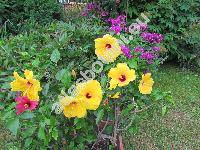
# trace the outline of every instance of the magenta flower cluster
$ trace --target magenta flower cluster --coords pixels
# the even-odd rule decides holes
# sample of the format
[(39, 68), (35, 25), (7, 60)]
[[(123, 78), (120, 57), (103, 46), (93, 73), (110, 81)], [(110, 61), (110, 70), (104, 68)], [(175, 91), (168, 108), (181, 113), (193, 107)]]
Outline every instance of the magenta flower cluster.
[(99, 5), (93, 2), (89, 3), (88, 2), (84, 10), (81, 15), (86, 17), (87, 16), (88, 16), (90, 12), (94, 12), (101, 16), (101, 17), (105, 17), (109, 15), (108, 12), (104, 11)]
[(156, 33), (143, 32), (141, 35), (141, 36), (146, 42), (153, 43), (159, 43), (164, 39), (163, 35)]
[(144, 52), (144, 48), (142, 47), (135, 47), (134, 51), (137, 52), (142, 52), (140, 53)]
[(152, 53), (147, 51), (148, 52), (143, 52), (140, 57), (142, 59), (143, 59), (147, 60), (148, 64), (152, 64), (154, 59), (157, 57), (156, 54)]
[(121, 46), (121, 50), (125, 56), (129, 59), (131, 59), (133, 57), (130, 50), (127, 46), (123, 45)]
[(158, 52), (160, 51), (160, 47), (156, 46), (153, 46), (152, 49), (153, 51)]
[(156, 46), (154, 46), (150, 48), (150, 51), (145, 51), (145, 48), (141, 47), (135, 47), (134, 51), (137, 53), (140, 53), (140, 58), (146, 60), (148, 64), (152, 64), (154, 59), (157, 58), (157, 54), (156, 53), (160, 51), (160, 47)]
[(127, 29), (126, 26), (126, 16), (124, 15), (120, 15), (116, 18), (110, 18), (109, 17), (108, 22), (112, 23), (111, 24), (110, 30), (115, 32), (115, 34), (117, 34), (121, 32), (122, 30), (126, 30)]

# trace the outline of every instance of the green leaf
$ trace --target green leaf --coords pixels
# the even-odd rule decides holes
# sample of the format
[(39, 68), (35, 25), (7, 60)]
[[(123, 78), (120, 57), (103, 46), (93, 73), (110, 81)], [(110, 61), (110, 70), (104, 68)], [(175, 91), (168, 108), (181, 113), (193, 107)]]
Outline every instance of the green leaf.
[(102, 87), (106, 87), (107, 81), (107, 77), (105, 76), (101, 78), (101, 85)]
[(10, 83), (4, 83), (1, 88), (4, 89), (9, 89), (10, 87)]
[(167, 112), (167, 106), (163, 106), (162, 109), (162, 116), (164, 116)]
[(10, 120), (7, 124), (7, 128), (15, 135), (17, 135), (17, 132), (20, 126), (19, 122), (19, 118), (17, 118)]
[(74, 149), (75, 146), (74, 141), (71, 141), (69, 145), (69, 148)]
[(60, 53), (57, 49), (53, 51), (50, 58), (52, 62), (57, 63), (59, 61), (60, 57)]
[(46, 83), (44, 87), (43, 86), (42, 94), (45, 96), (47, 96), (49, 89), (50, 83), (48, 83), (50, 82)]
[(35, 134), (36, 127), (35, 126), (31, 126), (33, 127), (26, 129), (27, 130), (23, 131), (22, 136), (23, 134), (23, 138), (25, 138), (29, 137), (33, 135), (34, 132)]
[(97, 126), (102, 119), (104, 115), (104, 110), (102, 108), (97, 114), (96, 122)]
[(62, 79), (64, 75), (67, 71), (66, 69), (61, 69), (63, 70), (58, 71), (56, 75), (57, 76), (55, 76), (58, 81), (62, 80)]
[(58, 131), (55, 127), (52, 132), (52, 136), (56, 141), (58, 137)]
[(36, 58), (32, 63), (32, 64), (34, 67), (38, 67), (40, 63), (40, 62), (39, 58)]
[(41, 139), (45, 140), (46, 139), (45, 132), (45, 127), (41, 126), (39, 129), (38, 136), (39, 139)]
[(29, 111), (25, 112), (21, 115), (20, 114), (20, 118), (25, 119), (31, 119), (36, 116), (31, 112), (27, 112)]
[(133, 69), (136, 69), (137, 71), (138, 67), (137, 60), (135, 59), (129, 59), (131, 60), (127, 60), (129, 61), (127, 62), (129, 67)]
[(25, 141), (25, 147), (29, 147), (33, 140), (33, 138), (27, 138)]
[(0, 110), (4, 109), (5, 105), (5, 103), (1, 102), (0, 103)]
[(64, 84), (65, 84), (65, 86), (69, 85), (69, 83), (70, 83), (72, 78), (70, 73), (67, 69), (64, 69), (60, 70), (58, 73), (57, 71), (56, 78), (56, 79), (60, 81)]
[(139, 127), (137, 126), (133, 126), (129, 128), (128, 131), (129, 132), (132, 134), (134, 134), (138, 133), (139, 129)]

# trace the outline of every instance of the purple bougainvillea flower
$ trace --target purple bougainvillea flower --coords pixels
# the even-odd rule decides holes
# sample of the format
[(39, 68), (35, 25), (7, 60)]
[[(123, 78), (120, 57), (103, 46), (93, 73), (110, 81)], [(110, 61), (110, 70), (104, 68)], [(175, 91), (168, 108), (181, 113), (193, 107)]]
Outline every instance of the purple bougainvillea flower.
[(146, 61), (150, 64), (154, 62), (153, 61), (156, 57), (156, 55), (152, 53), (148, 52), (143, 52), (140, 57), (142, 59), (148, 60)]
[(116, 18), (110, 18), (109, 17), (108, 22), (112, 23), (111, 24), (110, 30), (115, 31), (116, 34), (121, 32), (121, 31), (126, 29), (126, 19), (125, 21), (126, 17), (125, 15), (120, 15)]
[(133, 57), (131, 53), (129, 48), (127, 46), (123, 45), (121, 46), (121, 50), (125, 56), (129, 59), (131, 59)]
[(134, 51), (137, 52), (144, 52), (144, 48), (142, 47), (135, 47)]
[(109, 30), (115, 31), (115, 34), (117, 34), (121, 32), (122, 28), (119, 26), (113, 26), (109, 28), (111, 29)]
[(28, 97), (24, 96), (18, 96), (18, 98), (17, 96), (15, 100), (17, 104), (16, 106), (16, 110), (17, 110), (16, 114), (19, 115), (25, 111), (28, 110), (32, 110), (36, 109), (37, 105), (38, 105), (38, 101), (29, 100)]
[(92, 3), (89, 3), (86, 5), (86, 9), (90, 11), (94, 9), (95, 9), (96, 5), (96, 4), (91, 2)]
[(160, 51), (160, 47), (156, 46), (153, 46), (152, 49), (153, 51), (158, 52)]
[(146, 42), (153, 43), (159, 43), (164, 39), (163, 35), (156, 33), (143, 32), (141, 35), (141, 36)]

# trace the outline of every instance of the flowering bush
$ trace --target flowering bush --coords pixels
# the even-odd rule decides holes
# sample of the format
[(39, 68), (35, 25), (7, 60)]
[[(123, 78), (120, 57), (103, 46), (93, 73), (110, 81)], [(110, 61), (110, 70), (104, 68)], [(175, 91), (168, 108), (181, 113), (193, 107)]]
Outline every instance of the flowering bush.
[[(79, 30), (73, 30), (76, 28), (70, 24), (60, 23), (52, 24), (47, 30), (43, 29), (44, 35), (39, 32), (34, 32), (29, 35), (22, 35), (6, 40), (1, 43), (1, 51), (5, 53), (5, 49), (9, 53), (9, 57), (15, 57), (9, 61), (5, 54), (2, 62), (3, 69), (10, 69), (1, 73), (1, 79), (4, 83), (1, 88), (3, 100), (3, 110), (1, 113), (2, 119), (13, 134), (20, 138), (19, 147), (37, 148), (39, 143), (41, 148), (91, 149), (98, 148), (106, 144), (98, 144), (104, 142), (110, 143), (110, 147), (115, 147), (117, 143), (117, 139), (120, 135), (120, 131), (126, 130), (132, 133), (136, 133), (139, 126), (139, 120), (150, 115), (156, 111), (161, 110), (163, 116), (167, 111), (168, 105), (173, 102), (169, 93), (154, 88), (154, 79), (159, 62), (160, 44), (163, 38), (161, 35), (148, 33), (142, 29), (139, 34), (132, 39), (125, 43), (120, 39), (120, 35), (129, 36), (130, 34), (124, 31), (119, 34), (105, 34), (101, 31), (101, 27), (97, 28), (92, 26), (82, 27), (78, 24)], [(24, 77), (17, 74), (22, 72), (23, 69)], [(10, 75), (14, 71), (14, 78)], [(19, 51), (14, 51), (17, 46)], [(86, 20), (85, 25), (89, 24)], [(10, 86), (12, 92), (9, 91)]]

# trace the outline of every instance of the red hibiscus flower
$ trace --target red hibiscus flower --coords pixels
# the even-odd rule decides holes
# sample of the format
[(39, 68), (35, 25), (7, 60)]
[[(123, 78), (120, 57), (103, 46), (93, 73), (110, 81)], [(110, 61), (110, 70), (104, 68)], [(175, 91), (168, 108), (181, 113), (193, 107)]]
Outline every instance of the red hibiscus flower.
[(23, 96), (18, 96), (18, 98), (17, 96), (15, 100), (17, 104), (16, 106), (16, 110), (17, 110), (16, 114), (19, 115), (25, 111), (28, 110), (33, 110), (37, 107), (38, 103), (38, 101), (31, 101), (27, 98), (29, 97)]

